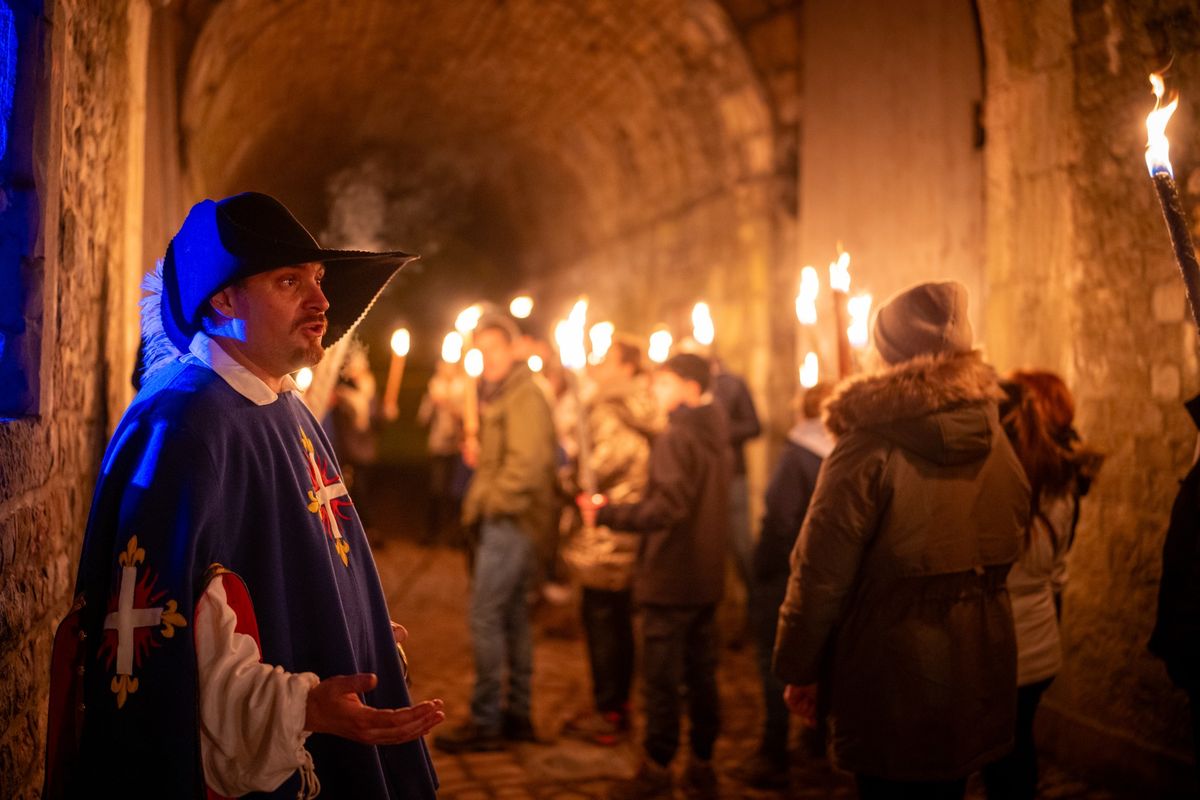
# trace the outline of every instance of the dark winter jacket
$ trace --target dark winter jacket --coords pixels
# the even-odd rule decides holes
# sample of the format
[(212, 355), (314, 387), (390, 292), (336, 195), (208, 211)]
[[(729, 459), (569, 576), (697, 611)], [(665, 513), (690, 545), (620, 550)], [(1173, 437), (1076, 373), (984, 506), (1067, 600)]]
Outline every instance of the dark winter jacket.
[(728, 500), (731, 471), (726, 423), (723, 412), (712, 403), (694, 407), (682, 406), (670, 413), (666, 429), (656, 438), (651, 449), (648, 487), (639, 503), (610, 505), (598, 510), (597, 525), (644, 534), (639, 547), (634, 580), (635, 599), (642, 604), (671, 605), (703, 605), (717, 602), (723, 597), (725, 560), (728, 537)]
[(733, 458), (733, 475), (746, 475), (746, 465), (744, 451), (745, 443), (761, 435), (761, 426), (752, 397), (744, 380), (737, 375), (723, 370), (714, 377), (712, 389), (713, 400), (725, 411), (728, 424), (728, 436)]
[[(1156, 624), (1149, 644), (1150, 650), (1165, 662), (1170, 677), (1177, 686), (1189, 691), (1200, 689), (1200, 461), (1197, 461), (1182, 481), (1173, 506), (1163, 549), (1162, 575), (1159, 590)], [(1195, 424), (1200, 428), (1200, 395), (1185, 404)]]
[(760, 535), (754, 553), (753, 569), (756, 585), (766, 585), (786, 581), (789, 571), (789, 558), (798, 536), (814, 491), (822, 460), (828, 456), (833, 444), (818, 419), (801, 422), (791, 432), (770, 480), (765, 496), (765, 508)]
[(780, 613), (774, 671), (787, 683), (803, 685), (821, 680), (830, 705), (830, 737), (838, 766), (849, 771), (892, 780), (927, 781), (960, 779), (1011, 749), (1016, 712), (1016, 644), (1006, 576), (1019, 551), (1030, 508), (1029, 488), (1020, 464), (999, 424), (996, 401), (1000, 394), (994, 371), (975, 353), (913, 360), (845, 384), (827, 407), (827, 424), (838, 443), (824, 464), (793, 558), (788, 593)]

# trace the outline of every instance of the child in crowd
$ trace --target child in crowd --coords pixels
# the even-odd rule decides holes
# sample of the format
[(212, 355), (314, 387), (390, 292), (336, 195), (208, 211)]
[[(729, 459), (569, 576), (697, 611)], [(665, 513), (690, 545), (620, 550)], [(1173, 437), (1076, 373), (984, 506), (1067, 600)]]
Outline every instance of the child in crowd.
[(722, 597), (728, 536), (728, 495), (732, 471), (725, 416), (708, 398), (712, 370), (709, 361), (699, 356), (685, 353), (670, 358), (653, 376), (653, 392), (661, 410), (668, 415), (667, 428), (652, 443), (647, 491), (638, 503), (609, 505), (603, 497), (579, 497), (579, 504), (586, 523), (642, 534), (635, 570), (634, 596), (642, 615), (642, 661), (646, 724), (643, 761), (635, 778), (616, 785), (612, 797), (626, 799), (670, 795), (673, 786), (669, 766), (678, 748), (681, 704), (686, 696), (690, 725), (691, 758), (685, 772), (685, 785), (694, 795), (715, 792), (717, 782), (710, 762), (719, 728), (716, 676), (717, 642), (714, 611)]

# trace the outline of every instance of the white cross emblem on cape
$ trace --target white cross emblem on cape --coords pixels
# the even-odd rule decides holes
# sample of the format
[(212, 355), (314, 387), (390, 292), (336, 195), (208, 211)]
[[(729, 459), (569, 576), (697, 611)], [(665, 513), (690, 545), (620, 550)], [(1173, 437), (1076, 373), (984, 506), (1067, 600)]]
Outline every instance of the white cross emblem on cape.
[(137, 605), (139, 589), (143, 590), (143, 602), (148, 602), (153, 593), (149, 587), (153, 583), (138, 585), (138, 565), (145, 560), (145, 550), (137, 545), (137, 536), (132, 536), (118, 559), (122, 571), (115, 610), (106, 615), (103, 628), (116, 632), (115, 674), (109, 687), (117, 697), (117, 708), (122, 708), (129, 695), (137, 691), (139, 682), (133, 674), (136, 662), (140, 661), (137, 652), (137, 629), (162, 626), (161, 635), (170, 639), (174, 634), (175, 627), (186, 627), (186, 621), (177, 611), (177, 602), (171, 599), (163, 606)]

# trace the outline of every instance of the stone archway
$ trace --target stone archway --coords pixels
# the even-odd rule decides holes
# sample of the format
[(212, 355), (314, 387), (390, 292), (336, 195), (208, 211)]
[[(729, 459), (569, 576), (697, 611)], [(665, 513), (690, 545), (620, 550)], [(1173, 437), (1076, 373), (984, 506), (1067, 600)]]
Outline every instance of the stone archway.
[(742, 242), (739, 228), (763, 216), (752, 198), (755, 185), (774, 170), (772, 121), (762, 90), (722, 9), (716, 3), (572, 4), (466, 2), (451, 4), (363, 2), (351, 6), (316, 0), (266, 5), (219, 4), (203, 28), (187, 69), (182, 118), (187, 160), (196, 194), (222, 194), (252, 185), (276, 192), (318, 229), (328, 223), (330, 178), (349, 172), (372, 177), (385, 198), (385, 236), (431, 249), (431, 271), (443, 242), (458, 241), (489, 255), (486, 272), (517, 272), (512, 284), (535, 283), (564, 293), (585, 290), (608, 301), (630, 321), (676, 299), (670, 289), (679, 274), (692, 274), (714, 292), (723, 287), (710, 273), (741, 271), (770, 244)]

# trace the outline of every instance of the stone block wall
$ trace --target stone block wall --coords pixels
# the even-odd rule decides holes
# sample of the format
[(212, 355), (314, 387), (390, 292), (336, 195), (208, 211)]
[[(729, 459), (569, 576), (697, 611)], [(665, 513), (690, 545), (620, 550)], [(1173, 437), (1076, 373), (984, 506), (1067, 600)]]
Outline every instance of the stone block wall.
[(99, 460), (111, 423), (109, 392), (122, 393), (113, 382), (127, 381), (131, 359), (110, 341), (115, 329), (135, 323), (130, 317), (106, 319), (106, 304), (115, 293), (128, 292), (131, 280), (124, 257), (127, 172), (128, 56), (130, 17), (126, 2), (47, 1), (43, 27), (45, 62), (20, 67), (42, 69), (44, 89), (37, 110), (37, 183), (42, 207), (40, 243), (44, 305), (40, 414), (0, 424), (0, 798), (35, 797), (41, 784), (50, 648), (53, 627), (69, 606), (74, 572)]

